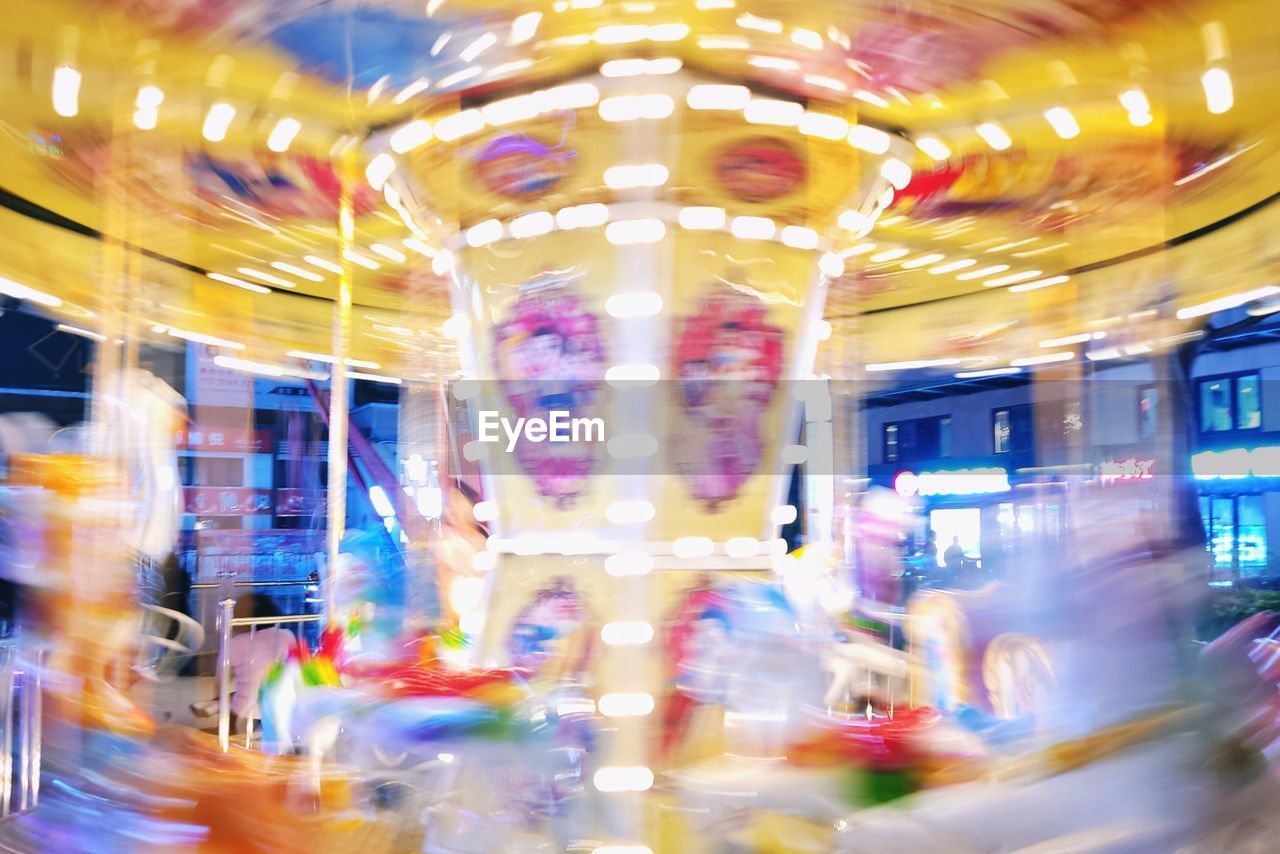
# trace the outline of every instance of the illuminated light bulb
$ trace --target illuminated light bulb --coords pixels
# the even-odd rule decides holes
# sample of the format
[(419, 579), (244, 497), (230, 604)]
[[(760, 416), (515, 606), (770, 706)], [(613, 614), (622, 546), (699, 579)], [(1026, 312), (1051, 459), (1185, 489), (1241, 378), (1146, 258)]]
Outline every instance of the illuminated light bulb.
[(639, 692), (633, 693), (610, 693), (601, 696), (598, 703), (599, 714), (608, 717), (644, 716), (652, 713), (655, 707), (655, 700), (651, 694)]
[(651, 163), (614, 166), (606, 169), (603, 176), (605, 184), (612, 189), (626, 189), (646, 187), (656, 187), (664, 185), (669, 180), (669, 170), (662, 164)]
[(654, 562), (652, 556), (643, 552), (628, 552), (607, 556), (604, 566), (607, 574), (616, 577), (621, 577), (645, 575), (653, 570)]
[(394, 132), (389, 139), (389, 145), (394, 152), (404, 154), (424, 144), (433, 138), (433, 132), (430, 123), (425, 120), (420, 119), (408, 123)]
[(1000, 264), (1002, 265), (994, 265), (971, 271), (956, 276), (957, 280), (965, 281), (982, 278), (1000, 273), (1009, 269), (1009, 265)]
[(1044, 116), (1059, 137), (1065, 140), (1077, 137), (1080, 131), (1079, 125), (1073, 114), (1067, 108), (1059, 106), (1045, 111)]
[(772, 219), (766, 217), (750, 216), (739, 216), (732, 219), (730, 231), (733, 236), (742, 239), (771, 239), (776, 231), (776, 225)]
[(142, 130), (150, 130), (155, 128), (158, 120), (158, 109), (165, 96), (163, 91), (154, 85), (147, 85), (140, 88), (136, 97), (135, 105), (134, 122), (135, 126)]
[(801, 226), (787, 226), (782, 229), (780, 237), (784, 245), (794, 248), (805, 250), (810, 250), (816, 248), (819, 242), (819, 236), (815, 229)]
[(697, 0), (696, 4), (696, 8), (700, 10), (735, 8), (735, 0)]
[(806, 111), (798, 123), (798, 129), (800, 133), (832, 140), (840, 140), (847, 137), (850, 125), (846, 119), (836, 116)]
[(862, 255), (875, 250), (877, 245), (874, 243), (862, 243), (845, 250), (841, 253), (841, 258), (847, 258)]
[(600, 69), (602, 76), (613, 78), (627, 77), (645, 75), (665, 75), (674, 73), (680, 70), (683, 64), (680, 59), (672, 57), (651, 59), (636, 58), (613, 60), (605, 62)]
[(835, 253), (827, 252), (819, 259), (819, 268), (822, 273), (830, 278), (838, 278), (844, 274), (845, 270), (845, 263), (843, 258)]
[[(609, 504), (606, 509), (606, 518), (613, 524), (621, 525), (630, 524), (640, 524), (651, 521), (655, 516), (656, 511), (652, 503), (642, 500), (632, 500), (628, 501), (616, 501)], [(640, 366), (650, 368), (655, 366)], [(649, 378), (647, 372), (645, 378)]]
[(439, 251), (425, 242), (415, 237), (410, 237), (402, 240), (403, 245), (419, 253), (429, 257), (434, 257)]
[(915, 141), (917, 148), (935, 161), (944, 161), (951, 157), (951, 151), (943, 142), (935, 137), (926, 136), (919, 138)]
[(1136, 127), (1144, 127), (1150, 124), (1153, 119), (1151, 113), (1129, 113), (1129, 121)]
[(287, 117), (280, 119), (273, 128), (267, 140), (267, 146), (272, 152), (282, 153), (288, 150), (301, 128), (301, 124), (295, 119)]
[(473, 555), (472, 560), (472, 567), (476, 572), (485, 573), (490, 572), (496, 568), (498, 563), (498, 556), (495, 552), (489, 551), (481, 551)]
[(647, 317), (656, 315), (662, 311), (663, 301), (659, 294), (651, 292), (637, 292), (633, 293), (614, 294), (606, 302), (606, 310), (609, 315), (618, 318)]
[(459, 340), (468, 332), (470, 325), (470, 320), (464, 315), (453, 315), (442, 324), (442, 331), (446, 338), (450, 340)]
[(71, 66), (64, 65), (56, 68), (54, 72), (52, 84), (52, 102), (54, 110), (59, 116), (68, 117), (75, 117), (78, 112), (78, 100), (81, 83), (81, 75), (79, 71)]
[(372, 270), (380, 269), (381, 266), (378, 262), (352, 250), (344, 250), (342, 254), (343, 258), (359, 266)]
[(503, 233), (503, 227), (501, 222), (495, 219), (490, 219), (469, 228), (465, 234), (465, 240), (469, 246), (479, 248), (499, 240)]
[(751, 101), (751, 93), (745, 86), (718, 84), (701, 84), (691, 87), (686, 97), (687, 104), (691, 109), (740, 110), (745, 109)]
[(881, 263), (898, 259), (908, 255), (910, 250), (904, 247), (900, 247), (882, 251), (869, 257), (869, 261), (876, 263)]
[(406, 255), (398, 250), (384, 244), (376, 243), (369, 246), (370, 250), (387, 259), (397, 263), (403, 263), (406, 259)]
[(791, 34), (791, 41), (796, 44), (802, 47), (817, 51), (822, 50), (824, 45), (822, 36), (818, 33), (811, 30), (800, 28), (795, 28)]
[(748, 537), (737, 537), (727, 541), (725, 545), (726, 553), (729, 557), (738, 558), (743, 558), (757, 556), (760, 552), (760, 543), (757, 539)]
[(748, 29), (773, 34), (780, 34), (783, 30), (783, 24), (779, 21), (760, 17), (747, 13), (738, 17), (737, 22), (738, 26), (744, 29)]
[(442, 141), (448, 142), (479, 131), (483, 129), (485, 122), (481, 112), (477, 109), (468, 109), (441, 119), (435, 124), (434, 129), (435, 136)]
[(439, 79), (436, 84), (438, 89), (446, 91), (461, 83), (478, 76), (482, 73), (483, 69), (478, 66), (470, 66)]
[(624, 95), (607, 98), (600, 101), (598, 109), (602, 119), (609, 122), (618, 122), (642, 119), (661, 119), (671, 115), (674, 110), (674, 101), (670, 96), (663, 94), (649, 94), (647, 95)]
[(252, 283), (246, 282), (238, 278), (215, 272), (210, 272), (205, 275), (212, 280), (217, 281), (256, 293), (266, 294), (271, 292), (269, 288)]
[(371, 187), (376, 190), (381, 190), (397, 166), (391, 155), (384, 152), (374, 157), (367, 166), (365, 172), (366, 178)]
[(993, 122), (987, 122), (978, 125), (975, 129), (978, 135), (994, 150), (1000, 151), (1008, 148), (1012, 145), (1012, 140), (1004, 129), (999, 125)]
[(312, 255), (308, 255), (303, 258), (309, 264), (336, 274), (342, 274), (343, 268), (337, 264), (329, 260)]
[(861, 89), (857, 89), (852, 92), (853, 97), (878, 107), (884, 108), (888, 108), (888, 102), (882, 97), (873, 93)]
[(708, 537), (693, 536), (695, 537), (682, 537), (675, 540), (672, 545), (673, 555), (682, 558), (689, 558), (704, 557), (712, 555), (714, 551), (714, 542)]
[(552, 231), (555, 227), (555, 218), (548, 212), (540, 211), (526, 214), (513, 219), (509, 225), (509, 230), (513, 238), (522, 239), (543, 235)]
[(1050, 339), (1045, 339), (1039, 342), (1040, 348), (1052, 348), (1084, 343), (1094, 340), (1094, 333), (1086, 333)]
[(850, 145), (865, 152), (878, 155), (888, 153), (891, 141), (890, 135), (876, 128), (865, 125), (855, 125), (851, 129), (847, 138)]
[(606, 624), (601, 628), (600, 635), (602, 640), (608, 645), (616, 646), (625, 645), (641, 645), (651, 642), (654, 636), (654, 629), (650, 623), (642, 621), (620, 621)]
[(432, 260), (431, 268), (433, 273), (438, 276), (443, 276), (453, 271), (455, 264), (455, 258), (452, 252), (446, 249), (437, 254)]
[(877, 199), (877, 208), (881, 211), (887, 209), (892, 203), (895, 197), (893, 187), (887, 187)]
[(946, 255), (939, 253), (931, 253), (901, 262), (901, 266), (905, 269), (916, 269), (943, 260)]
[(230, 125), (236, 114), (235, 107), (225, 102), (217, 102), (210, 107), (202, 127), (202, 137), (211, 142), (220, 142), (224, 140)]
[(247, 346), (242, 343), (233, 341), (215, 336), (169, 327), (166, 331), (169, 336), (196, 343), (200, 343), (235, 350), (242, 350)]
[(1022, 372), (1021, 368), (1015, 367), (998, 368), (981, 370), (956, 372), (953, 376), (958, 379), (971, 379), (1009, 375), (1018, 374)]
[(399, 105), (404, 103), (416, 95), (426, 90), (430, 85), (430, 81), (425, 78), (418, 78), (399, 91), (393, 99), (394, 104)]
[(609, 766), (598, 769), (593, 776), (593, 782), (597, 790), (608, 793), (613, 792), (637, 792), (646, 791), (652, 787), (654, 778), (652, 770), (642, 766)]
[(1229, 74), (1224, 68), (1210, 68), (1201, 75), (1201, 82), (1205, 93), (1208, 112), (1215, 114), (1221, 114), (1230, 110), (1234, 104), (1233, 85)]
[(250, 267), (240, 267), (236, 269), (240, 274), (282, 287), (291, 289), (296, 287), (296, 283)]
[(681, 40), (688, 36), (690, 29), (687, 24), (677, 23), (670, 23), (650, 26), (647, 35), (648, 40), (656, 42), (671, 42)]
[(1139, 89), (1131, 89), (1124, 92), (1119, 95), (1119, 100), (1123, 107), (1130, 113), (1151, 113), (1149, 100), (1143, 91)]
[(748, 59), (748, 64), (754, 67), (765, 69), (788, 71), (796, 71), (801, 67), (797, 61), (785, 58), (769, 56), (753, 56)]
[(689, 206), (681, 209), (678, 215), (679, 225), (683, 228), (693, 230), (715, 230), (723, 228), (727, 219), (724, 208), (705, 206)]
[(1012, 274), (983, 282), (984, 287), (998, 287), (1026, 281), (1030, 279), (1034, 279), (1042, 275), (1042, 272), (1038, 270), (1033, 270)]
[(285, 262), (277, 261), (273, 261), (271, 266), (281, 271), (300, 278), (318, 283), (323, 281), (323, 277), (313, 272)]
[(791, 524), (795, 522), (798, 517), (798, 512), (796, 507), (792, 505), (780, 505), (774, 509), (771, 516), (773, 524), (779, 526)]
[[(469, 613), (476, 610), (482, 603), (485, 585), (484, 579), (464, 576), (456, 576), (451, 582), (449, 590), (449, 604), (457, 614)], [(375, 485), (370, 491), (377, 488)]]
[[(328, 364), (337, 364), (337, 359), (333, 355), (303, 351), (291, 350), (286, 354), (293, 358), (303, 359)], [(381, 363), (350, 358), (346, 358), (342, 361), (348, 366), (376, 370), (381, 367)]]
[(869, 372), (881, 372), (905, 370), (914, 370), (955, 365), (962, 361), (957, 358), (939, 358), (941, 359), (911, 360), (881, 363), (868, 363), (864, 369)]
[(556, 213), (556, 225), (562, 230), (570, 230), (580, 228), (597, 227), (606, 223), (609, 218), (609, 212), (606, 205), (599, 203), (566, 207)]
[(911, 180), (912, 174), (911, 168), (904, 162), (895, 158), (891, 158), (881, 163), (880, 174), (892, 184), (894, 188), (901, 190), (908, 186)]
[(579, 109), (594, 106), (600, 101), (598, 88), (593, 84), (589, 83), (578, 83), (555, 87), (535, 94), (545, 110), (562, 110)]
[(822, 75), (810, 74), (805, 74), (803, 80), (808, 84), (835, 91), (844, 92), (847, 88), (843, 81), (838, 79)]
[(794, 126), (798, 125), (805, 112), (803, 106), (796, 102), (778, 100), (752, 98), (744, 110), (744, 117), (747, 122), (757, 124), (767, 124), (785, 126)]
[(640, 218), (642, 219), (621, 220), (609, 223), (606, 227), (605, 239), (616, 245), (626, 245), (652, 243), (660, 242), (665, 236), (666, 228), (662, 220), (653, 218)]
[(1216, 299), (1179, 309), (1176, 313), (1177, 318), (1181, 320), (1191, 319), (1220, 311), (1237, 308), (1255, 300), (1262, 299), (1280, 294), (1280, 287), (1274, 286), (1266, 286), (1261, 288)]
[(974, 265), (977, 263), (975, 259), (962, 259), (945, 264), (930, 268), (929, 273), (936, 275), (940, 275), (961, 270)]
[(492, 521), (496, 519), (498, 514), (498, 507), (496, 502), (492, 501), (479, 501), (473, 507), (473, 517), (479, 522), (484, 523)]
[(497, 43), (497, 36), (491, 32), (486, 32), (472, 42), (459, 53), (460, 59), (465, 63), (471, 63), (481, 54)]
[(602, 45), (612, 45), (639, 42), (643, 40), (648, 36), (649, 28), (641, 24), (622, 24), (600, 26), (594, 33), (593, 38), (596, 43)]
[(643, 383), (647, 384), (657, 382), (660, 377), (660, 370), (656, 365), (644, 363), (614, 365), (607, 369), (605, 376), (606, 382), (614, 385), (630, 383)]
[(542, 12), (530, 12), (519, 16), (513, 20), (507, 42), (507, 46), (515, 46), (530, 41), (536, 33), (542, 18)]
[(1061, 351), (1063, 352), (1045, 354), (1036, 356), (1013, 359), (1008, 363), (1012, 367), (1023, 367), (1067, 361), (1074, 359), (1076, 354), (1072, 351)]
[(869, 217), (859, 211), (847, 210), (840, 214), (837, 224), (841, 229), (852, 232), (857, 236), (863, 236), (871, 230), (873, 222)]

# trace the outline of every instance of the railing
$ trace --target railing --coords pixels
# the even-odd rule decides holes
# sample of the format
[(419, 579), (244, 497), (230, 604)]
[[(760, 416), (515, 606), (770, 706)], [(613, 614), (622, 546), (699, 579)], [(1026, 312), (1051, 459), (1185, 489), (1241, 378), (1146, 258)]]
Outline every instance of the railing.
[[(0, 819), (33, 809), (39, 802), (41, 762), (42, 722), (41, 671), (43, 653), (38, 649), (30, 659), (20, 653), (20, 648), (14, 640), (0, 641)], [(14, 802), (14, 748), (15, 730), (18, 743), (16, 809)]]
[[(219, 602), (217, 626), (218, 648), (217, 668), (218, 702), (218, 734), (220, 747), (224, 753), (230, 749), (230, 728), (231, 672), (230, 651), (233, 629), (245, 627), (250, 630), (250, 651), (253, 652), (253, 638), (258, 628), (298, 624), (320, 624), (322, 617), (318, 614), (300, 614), (287, 616), (234, 618), (235, 599), (228, 597)], [(251, 747), (254, 727), (252, 717), (246, 721), (245, 747)], [(269, 586), (273, 583), (240, 582), (233, 586)], [(253, 670), (254, 663), (252, 656), (245, 666)], [(254, 685), (254, 691), (258, 690), (261, 685)], [(252, 702), (256, 704), (256, 696)]]
[[(206, 640), (200, 654), (209, 655), (215, 654), (218, 650), (221, 602), (227, 598), (236, 598), (241, 590), (245, 593), (285, 591), (285, 595), (273, 596), (280, 610), (289, 613), (305, 613), (309, 605), (318, 604), (314, 589), (317, 585), (316, 580), (304, 578), (268, 581), (231, 581), (232, 576), (223, 576), (220, 583), (196, 583), (191, 585), (190, 608), (191, 616), (205, 628)], [(314, 644), (319, 638), (308, 634), (306, 640)]]

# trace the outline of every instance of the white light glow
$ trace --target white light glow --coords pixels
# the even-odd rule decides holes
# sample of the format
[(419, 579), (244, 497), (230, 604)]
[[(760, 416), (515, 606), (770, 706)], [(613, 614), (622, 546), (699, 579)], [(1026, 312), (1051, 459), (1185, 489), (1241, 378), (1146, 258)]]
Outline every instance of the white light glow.
[(309, 264), (336, 274), (342, 274), (343, 268), (336, 263), (314, 255), (308, 255), (303, 258)]
[(831, 252), (826, 252), (820, 257), (818, 265), (820, 271), (826, 276), (830, 278), (838, 278), (844, 275), (845, 269), (845, 260), (840, 256)]
[(1007, 275), (992, 279), (983, 282), (984, 287), (997, 287), (1014, 284), (1020, 282), (1024, 282), (1030, 279), (1034, 279), (1042, 275), (1042, 271), (1038, 270), (1031, 270)]
[(999, 368), (981, 370), (957, 372), (953, 375), (959, 379), (971, 379), (1010, 375), (1021, 373), (1021, 368), (1015, 367), (1003, 367)]
[(1008, 148), (1012, 145), (1012, 140), (1004, 129), (999, 125), (993, 122), (987, 122), (978, 125), (975, 130), (980, 137), (994, 150), (1000, 151)]
[(282, 153), (287, 151), (301, 128), (301, 124), (295, 119), (287, 117), (280, 119), (273, 128), (267, 140), (267, 146), (272, 152)]
[(225, 102), (217, 102), (210, 107), (202, 127), (202, 137), (211, 142), (220, 142), (224, 140), (230, 125), (236, 114), (235, 107)]
[(372, 270), (380, 269), (380, 263), (352, 250), (344, 250), (342, 254), (343, 258), (359, 266)]
[(565, 110), (580, 109), (597, 105), (600, 99), (597, 87), (590, 83), (576, 83), (552, 88), (536, 94), (544, 110)]
[(935, 137), (926, 136), (919, 138), (915, 141), (917, 148), (935, 161), (946, 161), (951, 155), (951, 151), (943, 142)]
[(727, 220), (726, 212), (723, 208), (703, 206), (682, 207), (678, 215), (679, 225), (683, 228), (693, 230), (714, 230), (723, 228)]
[(783, 25), (781, 21), (756, 16), (748, 13), (745, 13), (737, 18), (737, 23), (740, 28), (773, 34), (780, 34), (783, 30)]
[(430, 123), (425, 120), (420, 119), (407, 123), (396, 131), (389, 137), (389, 145), (394, 152), (404, 154), (424, 144), (433, 138), (433, 132)]
[(169, 336), (192, 342), (207, 344), (233, 350), (245, 350), (245, 344), (218, 337), (187, 330), (170, 327), (166, 331)]
[(641, 645), (651, 642), (654, 636), (654, 628), (650, 623), (642, 621), (620, 621), (605, 624), (601, 629), (600, 634), (601, 638), (605, 644), (614, 646), (629, 645)]
[(762, 240), (771, 239), (776, 231), (776, 225), (773, 220), (767, 217), (749, 216), (737, 216), (731, 222), (730, 231), (733, 236), (742, 239), (758, 239)]
[(714, 543), (710, 538), (698, 536), (677, 538), (672, 545), (672, 550), (674, 555), (681, 558), (693, 558), (711, 556), (714, 551)]
[(970, 267), (977, 263), (975, 259), (961, 259), (934, 267), (929, 269), (929, 273), (936, 275), (941, 275)]
[(869, 372), (881, 372), (922, 369), (937, 367), (944, 367), (959, 364), (961, 360), (957, 358), (939, 358), (941, 359), (917, 360), (910, 360), (880, 363), (870, 363), (865, 366), (865, 370)]
[(874, 224), (872, 219), (859, 211), (853, 210), (846, 210), (840, 214), (837, 224), (841, 229), (855, 233), (855, 237), (865, 236), (870, 231)]
[(1063, 351), (1059, 352), (1027, 357), (1019, 358), (1010, 360), (1009, 365), (1013, 367), (1023, 367), (1060, 362), (1069, 361), (1075, 359), (1075, 353), (1071, 351)]
[(730, 557), (735, 558), (744, 558), (756, 556), (760, 553), (760, 543), (757, 539), (748, 537), (737, 537), (727, 541), (725, 545), (726, 554)]
[(403, 263), (407, 256), (402, 252), (392, 247), (380, 243), (370, 244), (370, 250), (379, 255), (387, 259), (396, 263)]
[(691, 87), (686, 97), (687, 105), (693, 110), (741, 110), (746, 108), (751, 100), (751, 93), (745, 86), (718, 84), (702, 84)]
[(1207, 109), (1211, 114), (1221, 114), (1230, 110), (1234, 104), (1233, 85), (1229, 74), (1224, 68), (1210, 68), (1201, 75), (1201, 82), (1205, 93)]
[(820, 239), (816, 230), (802, 226), (787, 226), (782, 229), (780, 237), (783, 244), (793, 248), (808, 250), (816, 248)]
[(791, 37), (791, 41), (798, 45), (815, 51), (822, 50), (824, 45), (822, 36), (818, 33), (811, 30), (800, 28), (792, 30)]
[(967, 281), (994, 275), (1005, 271), (1009, 269), (1009, 265), (1003, 264), (998, 264), (985, 267), (958, 275), (956, 279), (962, 281)]
[(849, 124), (847, 120), (841, 117), (820, 113), (806, 111), (799, 121), (798, 128), (801, 134), (815, 136), (831, 140), (840, 140), (847, 137), (849, 129)]
[(442, 141), (449, 142), (479, 131), (483, 129), (485, 123), (482, 113), (477, 109), (468, 109), (441, 119), (436, 123), (433, 130), (436, 137)]
[(654, 218), (644, 218), (642, 219), (621, 220), (607, 224), (605, 235), (608, 241), (616, 245), (625, 245), (655, 243), (661, 241), (666, 233), (666, 228), (662, 220)]
[(1021, 284), (1017, 284), (1007, 289), (1011, 293), (1018, 293), (1025, 292), (1068, 282), (1070, 277), (1065, 275), (1061, 275)]
[(895, 189), (901, 190), (909, 185), (912, 175), (912, 169), (904, 162), (895, 158), (890, 158), (881, 163), (880, 174), (893, 185)]
[(153, 85), (145, 85), (140, 88), (136, 97), (135, 106), (135, 111), (133, 119), (135, 126), (142, 130), (150, 130), (155, 128), (158, 121), (158, 110), (165, 97), (164, 91)]
[(882, 263), (899, 259), (909, 254), (909, 249), (901, 247), (882, 251), (878, 253), (871, 255), (868, 260), (874, 263)]
[(212, 280), (235, 286), (242, 289), (256, 293), (267, 294), (271, 292), (269, 288), (256, 284), (244, 281), (236, 277), (214, 272), (210, 272), (205, 275)]
[(855, 125), (850, 131), (847, 139), (850, 145), (865, 152), (877, 155), (885, 154), (889, 149), (891, 141), (890, 135), (876, 128), (865, 125)]
[(1177, 318), (1182, 320), (1194, 318), (1221, 311), (1240, 307), (1252, 301), (1274, 296), (1280, 293), (1280, 286), (1265, 286), (1265, 287), (1212, 300), (1179, 309), (1176, 313)]
[(623, 95), (603, 99), (599, 104), (599, 113), (602, 119), (609, 122), (618, 122), (642, 119), (661, 119), (670, 116), (674, 110), (674, 100), (668, 95), (660, 93), (653, 94)]
[(644, 552), (627, 552), (608, 556), (604, 564), (607, 574), (617, 577), (635, 576), (648, 574), (653, 570), (654, 562), (652, 556)]
[(648, 693), (636, 692), (634, 693), (610, 693), (601, 696), (598, 703), (598, 708), (601, 715), (609, 717), (645, 716), (652, 713), (655, 707), (654, 697)]
[(425, 78), (418, 78), (399, 91), (393, 98), (393, 103), (399, 105), (404, 103), (416, 95), (426, 90), (430, 85), (430, 81)]
[(905, 269), (916, 269), (931, 264), (933, 264), (944, 259), (945, 255), (938, 253), (931, 253), (901, 262), (901, 266)]
[[(333, 355), (315, 352), (292, 350), (286, 354), (291, 357), (328, 364), (336, 364), (337, 360)], [(345, 358), (344, 364), (353, 367), (376, 370), (381, 367), (380, 363), (373, 361), (369, 361), (350, 358)]]
[(512, 220), (509, 225), (509, 230), (512, 237), (518, 239), (524, 239), (547, 234), (555, 228), (555, 218), (549, 212), (539, 211), (522, 215)]
[(236, 271), (242, 275), (285, 288), (296, 288), (296, 283), (250, 267), (239, 267)]
[(79, 71), (71, 66), (64, 65), (56, 68), (54, 72), (52, 84), (52, 103), (55, 111), (59, 116), (68, 117), (75, 117), (78, 112), (78, 100), (81, 83), (81, 75)]
[(1094, 333), (1085, 333), (1067, 336), (1057, 338), (1045, 339), (1039, 342), (1040, 348), (1050, 348), (1075, 345), (1076, 344), (1086, 343), (1094, 339)]
[(618, 318), (647, 317), (656, 315), (662, 311), (663, 301), (659, 294), (651, 292), (617, 293), (606, 300), (606, 310), (609, 315)]
[(497, 36), (491, 32), (486, 32), (472, 42), (458, 54), (460, 58), (464, 63), (471, 63), (481, 54), (497, 43)]
[(633, 164), (614, 166), (606, 169), (603, 176), (606, 186), (616, 190), (627, 189), (656, 187), (664, 185), (669, 180), (669, 170), (665, 165), (654, 163), (646, 164)]
[(660, 370), (658, 366), (646, 363), (634, 363), (610, 366), (606, 371), (605, 377), (606, 381), (612, 384), (617, 383), (650, 383), (657, 382), (660, 377)]
[(1130, 113), (1151, 113), (1149, 100), (1143, 91), (1139, 89), (1132, 89), (1124, 92), (1119, 95), (1119, 100), (1123, 107)]
[(465, 235), (466, 244), (477, 249), (501, 239), (503, 232), (503, 227), (501, 222), (495, 219), (491, 219), (482, 222), (466, 230)]
[(1065, 140), (1075, 138), (1080, 132), (1079, 125), (1073, 114), (1066, 107), (1058, 106), (1045, 111), (1044, 116), (1059, 137)]
[(794, 126), (798, 125), (805, 112), (802, 105), (795, 102), (771, 99), (752, 98), (744, 110), (744, 117), (747, 122), (757, 124), (766, 124), (784, 126)]
[(222, 355), (214, 356), (214, 364), (221, 367), (267, 376), (278, 377), (284, 376), (285, 372), (282, 368), (270, 364)]
[(366, 178), (371, 187), (376, 190), (381, 190), (387, 180), (394, 171), (396, 166), (394, 158), (389, 154), (384, 152), (375, 156), (367, 166), (365, 172)]
[(276, 269), (299, 278), (318, 283), (324, 281), (323, 277), (316, 273), (286, 262), (275, 261), (270, 264)]
[(771, 515), (772, 523), (777, 526), (788, 525), (794, 523), (799, 515), (796, 507), (792, 505), (780, 505), (774, 509)]
[(556, 215), (557, 226), (562, 230), (570, 230), (579, 228), (598, 227), (606, 223), (609, 218), (608, 206), (600, 203), (566, 207), (558, 211)]
[(701, 37), (698, 41), (698, 46), (703, 49), (710, 50), (722, 49), (727, 50), (745, 50), (749, 48), (749, 42), (744, 39), (732, 37), (725, 37), (712, 36), (708, 37)]
[(530, 41), (535, 35), (542, 18), (542, 12), (531, 12), (518, 16), (513, 20), (507, 42), (507, 46), (515, 46)]
[(593, 780), (595, 787), (602, 792), (635, 792), (646, 791), (652, 787), (654, 779), (653, 770), (642, 766), (609, 766), (601, 768), (594, 773)]
[(648, 75), (658, 76), (676, 73), (682, 68), (683, 64), (679, 58), (669, 57), (652, 59), (634, 58), (607, 61), (600, 68), (602, 76), (612, 78)]
[(748, 64), (757, 68), (787, 71), (798, 71), (801, 65), (795, 60), (779, 57), (759, 55), (748, 58)]

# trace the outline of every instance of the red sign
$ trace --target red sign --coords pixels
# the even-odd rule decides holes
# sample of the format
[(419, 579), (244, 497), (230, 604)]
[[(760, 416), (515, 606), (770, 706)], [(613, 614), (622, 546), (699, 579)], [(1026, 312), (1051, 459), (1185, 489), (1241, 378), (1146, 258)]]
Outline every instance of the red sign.
[(221, 515), (234, 516), (270, 514), (272, 509), (272, 498), (270, 489), (198, 486), (184, 488), (185, 512), (200, 515)]
[(181, 450), (234, 452), (241, 453), (269, 453), (271, 449), (272, 431), (265, 429), (250, 430), (246, 428), (222, 428), (204, 429), (197, 425), (179, 431), (176, 437), (176, 447)]

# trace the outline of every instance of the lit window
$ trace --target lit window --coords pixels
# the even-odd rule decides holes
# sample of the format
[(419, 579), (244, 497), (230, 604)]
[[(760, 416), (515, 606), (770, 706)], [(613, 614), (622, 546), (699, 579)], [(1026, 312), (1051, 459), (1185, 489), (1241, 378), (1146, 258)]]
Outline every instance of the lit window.
[(993, 415), (994, 453), (1006, 453), (1010, 451), (1012, 446), (1012, 436), (1010, 416), (1009, 410), (997, 410)]
[(897, 424), (889, 424), (884, 426), (883, 441), (884, 457), (885, 462), (896, 462), (898, 458), (898, 435), (899, 429)]
[(1236, 429), (1255, 429), (1261, 427), (1260, 397), (1258, 375), (1249, 375), (1236, 378)]

